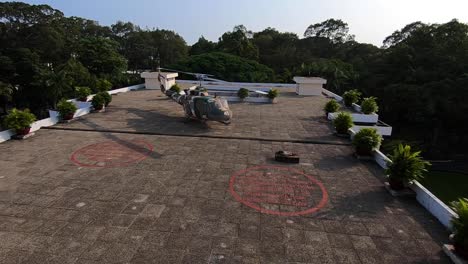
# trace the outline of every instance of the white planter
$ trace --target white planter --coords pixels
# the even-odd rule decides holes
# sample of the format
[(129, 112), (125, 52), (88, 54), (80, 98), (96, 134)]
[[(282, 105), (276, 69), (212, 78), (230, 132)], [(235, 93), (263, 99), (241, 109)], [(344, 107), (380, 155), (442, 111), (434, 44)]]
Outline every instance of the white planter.
[[(378, 120), (379, 116), (376, 114), (369, 114), (369, 115), (357, 113), (350, 113), (353, 119), (353, 122), (356, 123), (365, 123), (374, 124), (378, 122)], [(330, 120), (333, 120), (338, 114), (337, 112), (333, 113), (329, 113), (328, 115), (328, 119)]]
[(382, 136), (391, 136), (392, 132), (392, 127), (388, 126), (375, 126), (369, 125), (371, 126), (361, 125), (353, 125), (352, 130), (356, 132), (356, 133), (362, 129), (365, 128), (372, 128), (376, 129), (378, 134)]

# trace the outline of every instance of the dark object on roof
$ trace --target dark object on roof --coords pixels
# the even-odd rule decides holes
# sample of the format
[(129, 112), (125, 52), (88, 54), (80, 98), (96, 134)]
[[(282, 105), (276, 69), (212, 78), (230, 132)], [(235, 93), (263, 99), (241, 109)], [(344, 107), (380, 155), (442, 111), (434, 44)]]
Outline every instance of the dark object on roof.
[(275, 160), (279, 162), (292, 163), (299, 163), (300, 158), (299, 157), (297, 154), (287, 151), (279, 151), (275, 153)]

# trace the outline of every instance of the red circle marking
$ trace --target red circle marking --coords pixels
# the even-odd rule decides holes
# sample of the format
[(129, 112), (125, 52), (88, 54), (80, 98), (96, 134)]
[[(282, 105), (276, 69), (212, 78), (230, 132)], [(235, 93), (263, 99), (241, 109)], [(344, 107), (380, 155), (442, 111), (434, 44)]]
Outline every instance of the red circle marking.
[[(229, 190), (232, 196), (238, 201), (262, 213), (285, 216), (295, 216), (309, 214), (316, 212), (325, 206), (328, 200), (328, 194), (324, 185), (313, 177), (293, 168), (277, 166), (265, 166), (257, 166), (238, 171), (231, 176), (229, 186)], [(262, 207), (262, 204), (294, 207), (299, 209), (296, 211), (278, 211)], [(311, 199), (316, 185), (321, 191), (321, 198), (319, 202), (315, 204), (310, 204), (307, 198)], [(260, 172), (268, 172), (268, 170), (285, 171), (292, 173), (289, 175), (272, 175), (270, 172), (265, 178)], [(299, 176), (307, 180), (296, 180)], [(239, 194), (236, 187), (243, 193)], [(296, 174), (295, 178), (292, 174)]]
[(153, 150), (153, 146), (149, 143), (143, 140), (131, 140), (129, 141), (116, 142), (114, 141), (108, 141), (92, 144), (81, 148), (72, 153), (70, 160), (76, 164), (83, 167), (122, 167), (131, 165), (131, 164), (139, 162), (147, 158)]

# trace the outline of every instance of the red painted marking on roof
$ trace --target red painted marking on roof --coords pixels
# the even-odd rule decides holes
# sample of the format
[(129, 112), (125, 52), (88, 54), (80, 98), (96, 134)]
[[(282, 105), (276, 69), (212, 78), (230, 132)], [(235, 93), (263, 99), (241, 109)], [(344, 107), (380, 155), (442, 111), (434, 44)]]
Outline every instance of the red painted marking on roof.
[(131, 140), (127, 141), (121, 140), (123, 141), (109, 141), (92, 144), (81, 148), (72, 153), (70, 160), (74, 163), (82, 167), (124, 167), (141, 161), (147, 158), (153, 150), (153, 146), (149, 143), (143, 140)]
[[(301, 171), (289, 167), (273, 166), (266, 165), (248, 168), (237, 172), (232, 175), (230, 180), (229, 187), (230, 192), (236, 200), (258, 211), (268, 214), (287, 216), (294, 216), (310, 214), (316, 212), (325, 206), (328, 201), (328, 194), (326, 189), (323, 184), (312, 176), (306, 174)], [(272, 206), (278, 209), (271, 209)]]

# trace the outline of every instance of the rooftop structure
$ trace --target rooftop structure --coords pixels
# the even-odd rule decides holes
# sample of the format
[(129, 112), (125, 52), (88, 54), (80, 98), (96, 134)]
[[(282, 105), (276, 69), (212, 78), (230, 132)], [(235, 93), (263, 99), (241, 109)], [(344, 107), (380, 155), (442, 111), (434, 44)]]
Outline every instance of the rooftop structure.
[[(0, 262), (41, 263), (352, 263), (447, 263), (440, 247), (448, 238), (447, 230), (415, 200), (394, 198), (383, 187), (384, 173), (376, 163), (356, 160), (349, 140), (333, 136), (333, 130), (322, 109), (328, 100), (325, 96), (297, 97), (295, 87), (281, 87), (278, 104), (234, 103), (230, 105), (235, 117), (231, 125), (185, 121), (183, 109), (158, 91), (147, 89), (118, 94), (105, 112), (86, 115), (70, 123), (59, 124), (36, 132), (35, 136), (23, 141), (8, 141), (0, 144)], [(280, 150), (292, 150), (301, 156), (300, 164), (281, 164), (274, 161), (274, 153)]]

